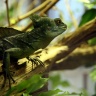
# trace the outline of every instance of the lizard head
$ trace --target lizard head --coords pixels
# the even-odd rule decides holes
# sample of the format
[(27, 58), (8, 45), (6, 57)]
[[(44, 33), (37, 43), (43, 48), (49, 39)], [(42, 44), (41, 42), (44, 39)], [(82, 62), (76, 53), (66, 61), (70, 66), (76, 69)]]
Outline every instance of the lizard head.
[(64, 32), (67, 28), (66, 24), (63, 23), (60, 18), (52, 19), (46, 16), (42, 17), (36, 14), (34, 14), (30, 17), (33, 23), (33, 25), (35, 29), (40, 28), (45, 35), (46, 33), (46, 37), (54, 39), (53, 38), (59, 35)]
[(67, 28), (67, 25), (62, 22), (60, 18), (53, 19), (49, 19), (48, 17), (47, 23), (46, 21), (44, 26), (47, 26), (45, 27), (46, 31), (45, 33), (48, 38), (51, 37), (49, 38), (53, 38), (59, 35), (64, 32)]

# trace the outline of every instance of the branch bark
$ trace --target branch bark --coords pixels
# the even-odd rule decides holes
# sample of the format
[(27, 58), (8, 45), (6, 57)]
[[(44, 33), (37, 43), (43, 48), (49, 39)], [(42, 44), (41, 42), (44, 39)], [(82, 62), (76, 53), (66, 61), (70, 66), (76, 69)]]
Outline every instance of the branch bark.
[(53, 65), (51, 70), (53, 71), (54, 70), (60, 70), (75, 69), (76, 68), (84, 65), (85, 66), (91, 66), (95, 64), (96, 64), (96, 46), (90, 47), (92, 46), (88, 47), (88, 46), (84, 48), (78, 48), (76, 49), (70, 54), (65, 58), (64, 58), (60, 61), (55, 62), (55, 64)]

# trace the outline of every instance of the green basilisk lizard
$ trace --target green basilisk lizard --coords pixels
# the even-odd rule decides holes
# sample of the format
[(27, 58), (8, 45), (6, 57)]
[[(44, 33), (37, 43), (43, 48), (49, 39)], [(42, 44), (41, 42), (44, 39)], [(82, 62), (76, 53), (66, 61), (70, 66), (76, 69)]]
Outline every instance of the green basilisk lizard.
[(63, 23), (60, 18), (52, 19), (51, 19), (48, 17), (39, 17), (41, 16), (34, 14), (36, 15), (32, 15), (31, 19), (32, 19), (34, 29), (29, 32), (23, 32), (16, 30), (12, 28), (2, 28), (1, 26), (0, 31), (0, 57), (3, 61), (2, 71), (4, 76), (4, 81), (2, 87), (4, 87), (6, 82), (7, 77), (9, 81), (9, 86), (11, 87), (10, 81), (11, 79), (14, 83), (15, 82), (10, 73), (9, 66), (10, 68), (10, 62), (11, 58), (19, 59), (25, 57), (27, 57), (37, 50), (41, 48), (45, 48), (54, 38), (65, 31), (67, 27), (66, 24)]

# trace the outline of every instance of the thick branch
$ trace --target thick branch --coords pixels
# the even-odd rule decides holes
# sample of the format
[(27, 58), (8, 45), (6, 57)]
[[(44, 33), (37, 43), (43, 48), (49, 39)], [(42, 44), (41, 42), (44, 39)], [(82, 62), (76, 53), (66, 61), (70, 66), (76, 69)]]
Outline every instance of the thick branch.
[(67, 56), (67, 58), (60, 60), (62, 61), (55, 62), (55, 63), (52, 68), (51, 70), (61, 70), (70, 69), (74, 69), (78, 67), (83, 65), (88, 66), (96, 64), (96, 46), (92, 47), (88, 47), (82, 48), (78, 48), (71, 53), (71, 54)]

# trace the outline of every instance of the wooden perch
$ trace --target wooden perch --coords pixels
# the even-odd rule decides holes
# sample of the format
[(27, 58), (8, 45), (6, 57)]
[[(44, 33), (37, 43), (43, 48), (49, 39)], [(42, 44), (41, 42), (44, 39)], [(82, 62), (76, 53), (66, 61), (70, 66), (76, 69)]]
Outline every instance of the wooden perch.
[[(56, 61), (60, 60), (67, 57), (71, 52), (75, 49), (83, 42), (94, 37), (96, 37), (96, 19), (93, 19), (93, 20), (87, 23), (81, 27), (77, 29), (69, 35), (66, 36), (66, 34), (63, 39), (59, 41), (59, 44), (56, 44), (52, 46), (49, 46), (40, 52), (36, 53), (33, 55), (31, 56), (36, 56), (40, 55), (40, 59), (43, 63), (44, 61), (45, 67), (41, 66), (41, 65), (37, 67), (33, 70), (32, 69), (32, 65), (30, 64), (26, 64), (26, 66), (21, 65), (24, 66), (20, 68), (20, 66), (18, 70), (15, 68), (14, 71), (15, 69), (15, 73), (13, 77), (16, 81), (16, 83), (11, 85), (14, 86), (16, 85), (23, 80), (27, 79), (28, 78), (29, 78), (35, 74), (45, 73), (50, 71), (52, 67), (53, 68), (54, 68), (56, 63)], [(7, 83), (5, 88), (4, 89), (0, 91), (0, 94), (4, 94), (8, 89), (8, 83)], [(65, 63), (63, 67), (67, 65)], [(2, 83), (3, 82), (0, 82), (0, 86)], [(3, 81), (1, 77), (0, 79), (2, 81)]]
[(96, 46), (90, 47), (91, 46), (87, 47), (89, 46), (82, 48), (77, 48), (70, 54), (65, 58), (63, 59), (61, 59), (61, 61), (54, 62), (56, 63), (53, 65), (51, 70), (68, 70), (66, 69), (70, 70), (68, 69), (74, 69), (80, 66), (85, 65), (86, 67), (89, 66), (89, 67), (95, 64), (96, 64)]

